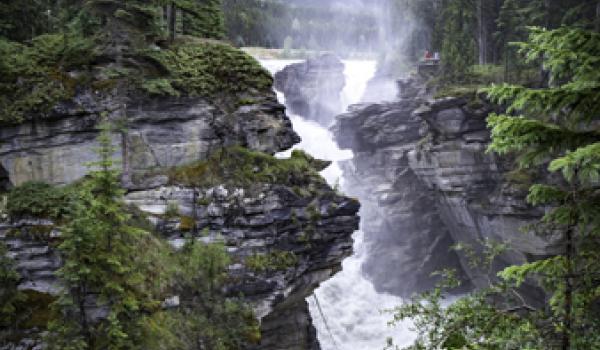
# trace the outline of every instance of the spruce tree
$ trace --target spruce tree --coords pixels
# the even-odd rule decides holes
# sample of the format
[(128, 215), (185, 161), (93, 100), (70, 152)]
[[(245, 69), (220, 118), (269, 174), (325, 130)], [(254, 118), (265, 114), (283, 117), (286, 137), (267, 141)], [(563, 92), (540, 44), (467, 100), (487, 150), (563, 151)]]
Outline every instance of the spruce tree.
[(520, 86), (505, 85), (493, 87), (487, 90), (493, 101), (509, 104), (508, 115), (494, 115), (489, 118), (489, 125), (492, 130), (491, 150), (501, 154), (512, 153), (517, 154), (520, 168), (530, 168), (547, 164), (550, 172), (560, 173), (563, 177), (554, 181), (549, 175), (544, 182), (532, 186), (528, 198), (531, 204), (549, 207), (541, 223), (542, 234), (560, 236), (561, 254), (528, 264), (508, 268), (502, 275), (505, 279), (513, 279), (520, 283), (527, 277), (538, 277), (551, 297), (549, 305), (555, 331), (561, 334), (561, 349), (589, 349), (600, 347), (600, 338), (597, 334), (600, 319), (592, 311), (599, 297), (597, 290), (600, 285), (599, 245), (600, 241), (600, 133), (597, 127), (600, 111), (600, 34), (573, 28), (564, 27), (556, 30), (533, 29), (529, 43), (521, 43), (520, 48), (530, 61), (543, 59), (544, 66), (550, 73), (550, 86), (542, 89), (530, 89)]
[(444, 78), (448, 81), (453, 82), (460, 82), (464, 80), (469, 69), (475, 62), (476, 51), (475, 48), (475, 39), (473, 32), (476, 27), (475, 6), (470, 0), (455, 0), (449, 2), (446, 6), (443, 12), (443, 40), (441, 46), (442, 66)]
[(225, 35), (225, 30), (224, 17), (221, 0), (178, 0), (178, 6), (184, 11), (182, 28), (183, 34), (195, 36), (203, 38), (222, 39)]
[[(600, 34), (576, 28), (563, 27), (555, 30), (533, 29), (528, 42), (518, 45), (529, 61), (543, 60), (544, 66), (550, 73), (549, 86), (536, 89), (506, 84), (485, 89), (493, 101), (507, 106), (507, 114), (489, 116), (488, 122), (492, 132), (491, 152), (515, 155), (519, 168), (538, 171), (546, 166), (548, 173), (540, 177), (542, 182), (532, 185), (527, 198), (532, 205), (545, 207), (546, 213), (539, 224), (527, 228), (556, 242), (559, 254), (518, 266), (510, 266), (498, 274), (500, 281), (491, 281), (490, 287), (476, 291), (445, 306), (443, 286), (416, 298), (410, 303), (398, 308), (395, 313), (395, 320), (413, 319), (419, 335), (417, 342), (409, 349), (485, 349), (586, 350), (600, 348), (600, 317), (596, 311), (600, 295), (600, 156), (600, 133), (597, 126), (600, 113)], [(526, 280), (531, 283), (538, 283), (549, 298), (540, 306), (530, 302), (519, 289)], [(485, 241), (487, 254), (474, 263), (478, 266), (490, 266), (499, 253), (495, 245)]]
[(112, 159), (115, 150), (112, 145), (109, 128), (105, 125), (99, 139), (98, 153), (100, 160), (90, 165), (96, 168), (80, 186), (79, 200), (74, 203), (68, 221), (62, 232), (62, 242), (58, 247), (64, 263), (58, 274), (64, 285), (64, 290), (55, 306), (60, 317), (50, 324), (49, 344), (51, 349), (135, 349), (140, 342), (140, 322), (145, 315), (154, 313), (160, 305), (159, 295), (164, 285), (163, 267), (159, 258), (160, 245), (150, 233), (129, 224), (129, 218), (121, 199), (123, 192), (120, 188), (119, 175), (114, 166)]

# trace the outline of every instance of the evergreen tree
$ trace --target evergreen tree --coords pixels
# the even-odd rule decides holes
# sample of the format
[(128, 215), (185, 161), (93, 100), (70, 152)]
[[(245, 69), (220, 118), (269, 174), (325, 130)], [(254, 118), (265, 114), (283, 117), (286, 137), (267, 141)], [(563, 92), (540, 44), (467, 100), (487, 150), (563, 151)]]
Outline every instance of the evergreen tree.
[[(600, 180), (600, 135), (597, 126), (600, 111), (600, 34), (574, 28), (563, 27), (555, 30), (533, 29), (529, 42), (520, 44), (520, 48), (529, 61), (543, 59), (545, 67), (550, 73), (550, 83), (548, 88), (535, 89), (511, 85), (496, 86), (486, 90), (493, 101), (508, 105), (508, 114), (490, 116), (488, 120), (492, 133), (491, 152), (516, 154), (520, 168), (535, 168), (547, 165), (550, 172), (559, 174), (563, 177), (545, 176), (543, 183), (532, 185), (528, 198), (531, 204), (547, 207), (547, 212), (535, 230), (540, 234), (554, 237), (560, 245), (561, 254), (518, 266), (510, 266), (500, 273), (501, 281), (484, 290), (460, 299), (447, 308), (441, 306), (443, 294), (439, 288), (398, 309), (397, 319), (416, 318), (421, 336), (413, 349), (463, 348), (484, 349), (541, 349), (584, 350), (600, 348), (600, 316), (595, 312), (600, 295), (600, 195), (598, 191)], [(543, 307), (532, 307), (518, 291), (524, 280), (537, 281), (550, 298)]]
[(463, 80), (470, 66), (474, 64), (476, 55), (475, 46), (474, 33), (473, 29), (476, 28), (475, 11), (474, 5), (471, 0), (455, 0), (449, 2), (443, 12), (443, 33), (444, 35), (441, 49), (443, 73), (447, 81), (459, 82)]
[(64, 263), (58, 274), (64, 284), (65, 290), (55, 305), (60, 317), (51, 323), (49, 341), (50, 349), (135, 349), (140, 342), (140, 323), (143, 315), (154, 313), (160, 305), (159, 293), (166, 287), (160, 258), (160, 245), (150, 233), (130, 225), (129, 218), (121, 201), (123, 192), (120, 188), (118, 172), (113, 168), (112, 158), (114, 151), (108, 126), (104, 126), (99, 140), (100, 146), (98, 150), (100, 161), (92, 165), (99, 169), (91, 172), (88, 179), (82, 183), (79, 193), (80, 199), (74, 203), (67, 223), (62, 232), (62, 242), (59, 247)]
[(600, 198), (598, 191), (600, 164), (600, 133), (594, 126), (600, 115), (600, 34), (564, 27), (553, 31), (534, 29), (529, 42), (519, 45), (530, 61), (543, 58), (545, 67), (550, 73), (550, 87), (543, 89), (529, 89), (519, 86), (504, 85), (488, 89), (490, 97), (497, 102), (509, 103), (509, 111), (519, 116), (495, 115), (489, 119), (493, 140), (490, 149), (501, 154), (518, 153), (520, 166), (526, 168), (549, 163), (549, 171), (562, 173), (563, 181), (547, 181), (531, 188), (528, 200), (535, 205), (543, 205), (551, 208), (541, 221), (547, 235), (560, 234), (563, 253), (555, 257), (507, 269), (502, 276), (521, 282), (528, 276), (539, 276), (542, 284), (551, 296), (550, 306), (556, 330), (562, 334), (562, 349), (592, 349), (600, 346), (600, 338), (597, 334), (600, 319), (591, 311), (597, 301), (597, 290), (600, 285), (600, 266), (597, 265), (600, 233)]
[(244, 345), (260, 340), (260, 331), (251, 308), (238, 298), (227, 297), (223, 295), (223, 287), (228, 278), (227, 269), (231, 261), (224, 245), (217, 243), (206, 244), (197, 241), (193, 238), (188, 238), (187, 242), (177, 255), (178, 276), (176, 286), (176, 294), (180, 296), (181, 304), (178, 317), (182, 317), (186, 321), (181, 323), (181, 329), (175, 331), (189, 348), (219, 350), (232, 350), (244, 348)]
[(16, 326), (17, 316), (18, 318), (17, 311), (18, 304), (24, 301), (24, 295), (16, 289), (21, 278), (15, 269), (15, 264), (14, 260), (7, 256), (8, 250), (4, 243), (0, 242), (0, 345), (4, 345), (5, 341), (5, 336), (4, 332), (12, 330)]
[(220, 39), (224, 38), (225, 32), (224, 15), (222, 7), (221, 0), (179, 0), (178, 5), (184, 12), (183, 19), (183, 34), (205, 38)]

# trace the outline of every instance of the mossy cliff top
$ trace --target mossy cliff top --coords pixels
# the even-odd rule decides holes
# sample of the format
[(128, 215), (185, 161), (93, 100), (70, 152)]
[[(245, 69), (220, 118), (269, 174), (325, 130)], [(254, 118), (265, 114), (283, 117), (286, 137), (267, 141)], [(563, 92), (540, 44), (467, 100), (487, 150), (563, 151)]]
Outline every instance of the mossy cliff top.
[(12, 125), (21, 123), (27, 120), (47, 118), (59, 103), (73, 99), (79, 92), (90, 91), (97, 96), (108, 96), (138, 98), (148, 95), (152, 98), (158, 96), (182, 97), (186, 96), (206, 98), (227, 111), (271, 93), (272, 79), (269, 73), (252, 57), (224, 42), (186, 37), (180, 38), (173, 43), (161, 47), (152, 45), (145, 49), (128, 50), (122, 63), (107, 63), (96, 38), (87, 38), (77, 35), (49, 34), (37, 38), (27, 44), (23, 44), (0, 39), (0, 125)]
[(303, 152), (298, 150), (293, 151), (290, 159), (279, 159), (273, 156), (259, 152), (249, 150), (245, 148), (236, 146), (222, 149), (212, 154), (207, 160), (172, 169), (169, 173), (170, 183), (177, 185), (200, 187), (210, 187), (222, 184), (236, 186), (246, 187), (256, 184), (264, 183), (284, 185), (292, 187), (307, 187), (314, 184), (325, 185), (325, 180), (317, 173), (327, 167), (331, 163), (318, 160)]
[(167, 49), (157, 50), (146, 50), (141, 53), (142, 57), (151, 61), (161, 73), (150, 77), (142, 83), (142, 88), (150, 94), (179, 96), (184, 95), (210, 97), (226, 95), (235, 96), (245, 93), (252, 95), (271, 90), (273, 82), (271, 75), (253, 58), (245, 53), (225, 43), (213, 40), (204, 40), (188, 37), (176, 42)]

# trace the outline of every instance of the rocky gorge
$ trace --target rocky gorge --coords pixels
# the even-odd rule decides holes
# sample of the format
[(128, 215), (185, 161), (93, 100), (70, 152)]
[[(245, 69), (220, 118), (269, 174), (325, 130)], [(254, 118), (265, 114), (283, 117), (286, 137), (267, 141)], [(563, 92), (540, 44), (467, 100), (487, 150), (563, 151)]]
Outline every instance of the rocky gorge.
[[(349, 191), (352, 195), (360, 195), (366, 209), (363, 227), (369, 249), (373, 253), (363, 266), (365, 272), (373, 281), (377, 289), (406, 296), (431, 287), (437, 282), (431, 273), (447, 268), (455, 268), (467, 286), (486, 287), (497, 270), (509, 265), (521, 264), (557, 252), (551, 239), (542, 239), (531, 231), (523, 232), (522, 228), (537, 221), (544, 212), (533, 208), (525, 202), (528, 187), (535, 177), (535, 172), (512, 171), (512, 161), (486, 152), (491, 136), (486, 124), (486, 117), (498, 108), (475, 95), (433, 99), (415, 78), (400, 82), (400, 95), (398, 101), (375, 104), (353, 106), (350, 111), (337, 117), (334, 129), (335, 136), (341, 147), (351, 149), (355, 154), (354, 159), (345, 164), (345, 175), (350, 179), (348, 189), (364, 189), (360, 194)], [(473, 249), (478, 254), (482, 254), (486, 246), (494, 242), (507, 245), (507, 250), (498, 258), (491, 272), (472, 263), (469, 251)], [(457, 244), (468, 247), (468, 251), (452, 249)], [(394, 271), (395, 278), (389, 278), (389, 271)]]
[[(229, 268), (230, 281), (222, 291), (227, 295), (243, 295), (261, 324), (261, 339), (252, 349), (319, 349), (305, 299), (322, 282), (340, 270), (342, 260), (352, 253), (352, 234), (358, 227), (358, 201), (335, 192), (317, 173), (330, 164), (300, 152), (294, 152), (289, 160), (276, 160), (272, 154), (288, 149), (299, 140), (273, 91), (269, 88), (256, 90), (233, 110), (214, 99), (194, 97), (150, 97), (144, 94), (129, 95), (125, 105), (118, 103), (112, 94), (83, 89), (71, 99), (57, 104), (45, 118), (26, 121), (17, 125), (4, 125), (0, 130), (0, 183), (2, 191), (34, 181), (60, 186), (71, 184), (86, 176), (89, 168), (85, 165), (95, 160), (100, 120), (107, 117), (123, 125), (111, 135), (122, 175), (122, 185), (127, 191), (124, 201), (138, 210), (155, 232), (176, 247), (190, 234), (207, 243), (219, 242), (224, 244), (234, 263)], [(0, 239), (8, 248), (7, 255), (15, 261), (20, 280), (19, 289), (41, 300), (41, 304), (25, 306), (33, 314), (43, 314), (62, 287), (54, 272), (63, 264), (55, 246), (61, 236), (61, 223), (46, 217), (24, 216), (17, 217), (6, 214), (7, 199), (3, 199), (0, 227)], [(2, 349), (40, 349), (39, 335), (44, 331), (46, 318), (40, 316), (36, 322), (21, 327), (0, 345)], [(92, 319), (102, 316), (87, 315)]]
[[(533, 208), (525, 202), (527, 189), (537, 175), (535, 171), (513, 171), (512, 159), (499, 157), (486, 151), (491, 137), (486, 124), (487, 115), (500, 109), (474, 93), (464, 96), (434, 98), (436, 92), (426, 85), (426, 78), (416, 75), (398, 81), (398, 97), (391, 101), (374, 103), (369, 102), (351, 106), (347, 112), (337, 116), (331, 129), (339, 146), (354, 152), (354, 158), (341, 164), (346, 182), (344, 188), (349, 194), (360, 198), (363, 205), (361, 227), (365, 234), (367, 257), (362, 266), (363, 272), (379, 291), (406, 297), (434, 286), (439, 279), (431, 274), (444, 269), (455, 269), (463, 283), (463, 288), (484, 287), (500, 268), (510, 265), (519, 264), (556, 253), (556, 245), (552, 238), (542, 239), (531, 231), (523, 232), (522, 228), (537, 221), (543, 214), (542, 210)], [(492, 272), (472, 264), (472, 253), (480, 254), (493, 242), (507, 244), (507, 250), (498, 258)], [(289, 88), (283, 88), (287, 101), (306, 98)], [(289, 82), (282, 77), (276, 85), (284, 85)], [(459, 244), (467, 249), (454, 249)], [(314, 71), (310, 76), (320, 76)]]

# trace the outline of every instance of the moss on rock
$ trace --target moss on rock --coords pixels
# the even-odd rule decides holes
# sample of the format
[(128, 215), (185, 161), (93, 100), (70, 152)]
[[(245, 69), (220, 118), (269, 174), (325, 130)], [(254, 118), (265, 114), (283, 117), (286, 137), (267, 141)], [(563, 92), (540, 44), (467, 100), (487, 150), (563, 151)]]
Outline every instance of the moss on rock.
[(245, 263), (248, 268), (256, 272), (263, 272), (275, 270), (285, 270), (294, 266), (298, 263), (298, 259), (293, 252), (277, 250), (266, 254), (255, 254), (246, 258)]
[(59, 102), (73, 97), (77, 86), (86, 78), (82, 76), (77, 78), (68, 73), (74, 68), (80, 69), (88, 65), (94, 58), (92, 41), (77, 35), (48, 34), (37, 37), (28, 45), (8, 41), (0, 39), (0, 97), (0, 125), (18, 124), (26, 120), (32, 115), (43, 117)]
[(214, 153), (207, 160), (172, 169), (169, 173), (170, 184), (200, 187), (210, 187), (222, 184), (246, 187), (253, 184), (260, 183), (280, 184), (290, 186), (306, 186), (316, 183), (325, 184), (318, 171), (323, 169), (315, 167), (316, 160), (302, 151), (295, 150), (289, 159), (279, 159), (273, 156), (241, 147), (236, 146), (222, 149)]
[[(158, 72), (164, 72), (157, 76), (150, 76), (142, 83), (142, 89), (151, 94), (172, 95), (183, 95), (209, 97), (216, 97), (217, 95), (234, 96), (244, 93), (270, 91), (273, 82), (270, 74), (253, 58), (244, 52), (225, 43), (217, 41), (189, 38), (185, 40), (181, 40), (168, 49), (156, 50), (148, 50), (140, 53), (148, 60), (154, 63)], [(240, 97), (240, 101), (247, 101), (248, 97)]]

